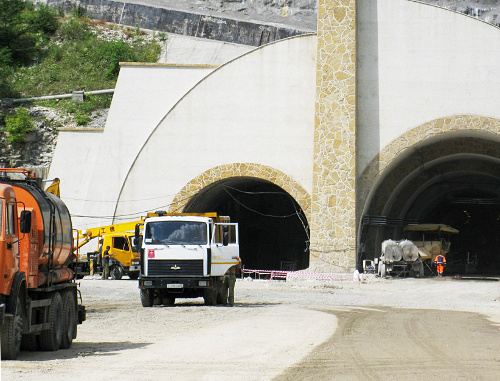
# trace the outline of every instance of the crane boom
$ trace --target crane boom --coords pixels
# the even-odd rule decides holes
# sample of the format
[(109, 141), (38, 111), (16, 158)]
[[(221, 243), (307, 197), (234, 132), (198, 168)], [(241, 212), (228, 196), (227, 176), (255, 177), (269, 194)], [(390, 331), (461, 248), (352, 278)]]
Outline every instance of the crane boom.
[[(103, 226), (93, 228), (78, 230), (76, 232), (76, 242), (74, 246), (74, 250), (77, 250), (93, 239), (107, 234), (121, 232), (134, 231), (136, 224), (143, 223), (143, 219), (139, 220), (133, 221), (128, 222)], [(82, 241), (79, 240), (82, 239)]]

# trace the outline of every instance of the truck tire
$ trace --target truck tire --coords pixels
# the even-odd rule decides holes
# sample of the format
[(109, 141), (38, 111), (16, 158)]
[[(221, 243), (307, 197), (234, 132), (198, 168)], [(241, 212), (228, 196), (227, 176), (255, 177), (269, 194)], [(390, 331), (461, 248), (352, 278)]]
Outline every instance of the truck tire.
[(31, 334), (26, 334), (22, 336), (21, 345), (21, 349), (27, 351), (37, 351), (39, 350), (38, 337), (37, 335)]
[(137, 280), (139, 276), (139, 272), (132, 272), (128, 274), (129, 278), (132, 280)]
[(21, 346), (22, 336), (23, 318), (22, 311), (23, 305), (18, 295), (15, 302), (15, 310), (13, 316), (5, 316), (4, 323), (1, 330), (1, 358), (7, 360), (13, 360), (17, 358), (19, 354)]
[(224, 283), (223, 278), (219, 278), (216, 282), (217, 290), (217, 297), (216, 301), (217, 305), (226, 304), (227, 302), (227, 291), (224, 286)]
[(380, 272), (380, 276), (383, 278), (385, 278), (387, 274), (386, 271), (386, 265), (385, 263), (381, 263), (379, 264)]
[(169, 296), (167, 297), (162, 297), (162, 305), (167, 306), (174, 306), (175, 304), (175, 297)]
[(141, 303), (143, 307), (151, 307), (153, 306), (154, 298), (154, 294), (152, 289), (141, 289), (140, 291), (140, 295)]
[(73, 340), (76, 336), (77, 330), (77, 319), (75, 299), (72, 290), (67, 290), (62, 293), (63, 315), (63, 332), (62, 339), (60, 347), (62, 349), (66, 349), (70, 348)]
[(423, 278), (424, 276), (424, 266), (423, 262), (420, 262), (418, 267), (418, 271), (417, 275), (419, 278)]
[(217, 290), (214, 286), (214, 288), (210, 288), (204, 289), (203, 297), (204, 299), (204, 303), (205, 305), (214, 306), (217, 304)]
[(51, 300), (51, 304), (49, 307), (48, 315), (50, 328), (41, 332), (39, 344), (42, 351), (55, 351), (59, 349), (62, 341), (63, 335), (63, 324), (64, 326), (63, 317), (63, 305), (61, 296), (59, 292), (55, 292), (52, 296)]
[(123, 275), (123, 270), (121, 267), (117, 265), (113, 265), (110, 269), (110, 275), (111, 279), (116, 280), (121, 280)]

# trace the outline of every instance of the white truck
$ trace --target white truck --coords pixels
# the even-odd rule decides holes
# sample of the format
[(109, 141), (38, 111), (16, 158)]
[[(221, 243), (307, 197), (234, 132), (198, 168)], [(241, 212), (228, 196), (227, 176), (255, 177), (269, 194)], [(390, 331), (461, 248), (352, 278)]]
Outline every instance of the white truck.
[(219, 216), (215, 213), (192, 214), (168, 214), (161, 210), (145, 218), (142, 231), (144, 235), (140, 236), (140, 223), (136, 227), (136, 234), (134, 244), (141, 247), (141, 271), (139, 277), (140, 296), (143, 307), (151, 307), (155, 305), (173, 305), (176, 298), (190, 298), (203, 297), (206, 305), (214, 305), (223, 303), (223, 277), (230, 267), (240, 265), (238, 224), (229, 222), (229, 217)]

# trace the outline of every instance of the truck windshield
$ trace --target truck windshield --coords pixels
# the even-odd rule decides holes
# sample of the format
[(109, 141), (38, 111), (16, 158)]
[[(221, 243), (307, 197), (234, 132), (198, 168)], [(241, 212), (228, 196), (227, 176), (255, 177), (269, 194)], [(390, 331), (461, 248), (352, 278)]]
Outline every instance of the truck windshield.
[(156, 243), (178, 245), (202, 245), (207, 244), (207, 226), (204, 222), (182, 221), (159, 221), (146, 224), (145, 240), (151, 240), (151, 243)]

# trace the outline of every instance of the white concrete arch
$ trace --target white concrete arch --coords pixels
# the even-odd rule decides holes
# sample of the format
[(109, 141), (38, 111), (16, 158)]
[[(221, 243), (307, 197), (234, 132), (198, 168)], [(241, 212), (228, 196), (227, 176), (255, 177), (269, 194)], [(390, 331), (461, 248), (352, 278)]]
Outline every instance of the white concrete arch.
[(359, 0), (357, 4), (358, 16), (357, 120), (357, 150), (358, 154), (357, 171), (358, 176), (362, 174), (373, 159), (396, 139), (420, 125), (447, 117), (465, 114), (500, 119), (500, 109), (498, 99), (500, 84), (500, 28), (460, 13), (414, 1), (388, 0)]
[[(146, 140), (122, 184), (122, 189), (116, 200), (143, 200), (134, 207), (139, 210), (148, 210), (171, 203), (175, 195), (192, 179), (211, 168), (230, 163), (255, 163), (271, 167), (289, 176), (310, 193), (312, 188), (313, 135), (315, 90), (314, 85), (316, 65), (316, 35), (306, 35), (283, 40), (257, 49), (222, 66), (207, 76), (184, 95), (158, 124)], [(119, 202), (115, 214), (119, 216), (130, 213), (126, 202)], [(146, 193), (151, 200), (144, 200)], [(162, 200), (163, 205), (158, 205), (158, 200)]]

